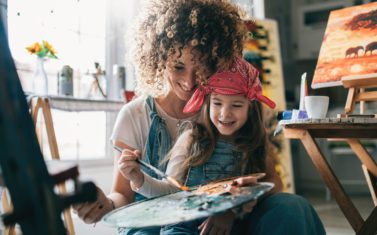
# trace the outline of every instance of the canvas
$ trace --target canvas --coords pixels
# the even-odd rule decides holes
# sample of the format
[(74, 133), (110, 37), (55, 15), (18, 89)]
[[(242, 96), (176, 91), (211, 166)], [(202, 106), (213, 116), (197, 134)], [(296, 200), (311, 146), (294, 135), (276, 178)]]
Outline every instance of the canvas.
[(323, 40), (317, 64), (312, 82), (312, 88), (316, 88), (336, 86), (342, 85), (341, 81), (342, 77), (349, 76), (361, 77), (364, 75), (377, 73), (377, 2), (346, 8), (339, 10), (331, 11)]

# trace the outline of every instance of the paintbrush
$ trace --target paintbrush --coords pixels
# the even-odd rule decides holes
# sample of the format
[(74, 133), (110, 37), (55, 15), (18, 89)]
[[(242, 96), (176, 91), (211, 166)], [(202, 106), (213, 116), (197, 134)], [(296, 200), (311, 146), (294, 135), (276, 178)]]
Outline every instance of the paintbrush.
[[(189, 191), (189, 189), (188, 187), (181, 184), (175, 179), (169, 176), (155, 167), (149, 164), (142, 160), (138, 159), (136, 159), (136, 162), (145, 167), (151, 170), (155, 173), (162, 178), (166, 179), (168, 183), (184, 191)], [(114, 145), (114, 149), (121, 153), (122, 153), (123, 150), (120, 148)]]

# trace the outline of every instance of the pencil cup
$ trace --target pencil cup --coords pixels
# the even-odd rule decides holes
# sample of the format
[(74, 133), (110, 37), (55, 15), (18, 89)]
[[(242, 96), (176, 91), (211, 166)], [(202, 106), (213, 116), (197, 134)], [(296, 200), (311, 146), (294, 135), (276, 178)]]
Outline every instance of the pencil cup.
[(325, 118), (328, 110), (329, 102), (329, 97), (327, 96), (305, 96), (304, 98), (305, 108), (307, 112), (309, 118), (313, 118), (318, 119)]

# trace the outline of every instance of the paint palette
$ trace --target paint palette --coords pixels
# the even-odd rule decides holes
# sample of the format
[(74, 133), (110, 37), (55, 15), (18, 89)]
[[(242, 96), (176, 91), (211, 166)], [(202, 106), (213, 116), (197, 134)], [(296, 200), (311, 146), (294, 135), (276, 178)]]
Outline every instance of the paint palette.
[(142, 228), (167, 225), (182, 222), (203, 218), (216, 214), (241, 205), (259, 197), (269, 191), (274, 187), (274, 183), (258, 183), (257, 185), (245, 187), (231, 187), (232, 180), (226, 180), (207, 184), (191, 192), (183, 191), (134, 203), (115, 210), (107, 214), (103, 219), (104, 222), (112, 226), (131, 228)]

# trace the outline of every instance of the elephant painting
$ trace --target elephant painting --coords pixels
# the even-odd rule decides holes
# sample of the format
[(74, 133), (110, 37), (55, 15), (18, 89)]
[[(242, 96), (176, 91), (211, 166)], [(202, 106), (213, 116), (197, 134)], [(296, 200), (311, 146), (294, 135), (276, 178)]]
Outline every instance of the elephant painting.
[(370, 51), (370, 55), (374, 54), (373, 53), (373, 50), (377, 50), (377, 42), (372, 42), (368, 44), (365, 46), (365, 51), (364, 55), (366, 55), (368, 51)]
[(352, 57), (350, 56), (354, 55), (354, 57), (358, 57), (358, 52), (359, 50), (363, 50), (365, 49), (361, 46), (356, 46), (358, 47), (351, 47), (347, 49), (345, 54), (345, 58), (347, 58), (347, 56)]

